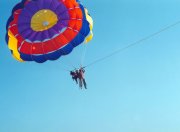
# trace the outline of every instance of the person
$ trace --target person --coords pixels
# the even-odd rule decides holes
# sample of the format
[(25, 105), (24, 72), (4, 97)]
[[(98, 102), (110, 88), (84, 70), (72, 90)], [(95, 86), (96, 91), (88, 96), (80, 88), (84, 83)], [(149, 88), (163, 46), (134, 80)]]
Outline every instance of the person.
[(72, 75), (73, 82), (75, 79), (76, 84), (78, 84), (78, 77), (77, 72), (71, 71), (70, 72), (71, 77)]
[(86, 88), (87, 90), (87, 86), (84, 76), (85, 71), (84, 68), (81, 67), (79, 70), (71, 71), (70, 72), (71, 77), (72, 75), (73, 82), (75, 79), (77, 85), (79, 82), (79, 87), (82, 89), (84, 85), (85, 90)]
[(81, 76), (79, 72), (79, 70), (75, 70), (75, 72), (74, 73), (77, 80), (77, 85), (79, 82), (79, 86), (82, 90), (82, 85)]
[(85, 71), (83, 67), (82, 66), (79, 70), (79, 78), (81, 85), (80, 84), (81, 89), (83, 84), (84, 86), (84, 88), (87, 89), (87, 86), (84, 75)]

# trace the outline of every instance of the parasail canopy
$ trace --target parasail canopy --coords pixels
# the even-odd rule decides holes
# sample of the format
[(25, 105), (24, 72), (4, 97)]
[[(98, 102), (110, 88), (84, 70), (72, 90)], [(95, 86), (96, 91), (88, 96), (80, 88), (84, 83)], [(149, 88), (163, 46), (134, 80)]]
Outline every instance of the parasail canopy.
[(93, 35), (92, 31), (93, 27), (93, 21), (91, 17), (88, 13), (88, 10), (77, 0), (23, 0), (12, 9), (12, 15), (9, 19), (7, 23), (7, 33), (6, 40), (9, 48), (12, 54), (15, 59), (22, 62), (25, 61), (34, 61), (40, 63), (42, 63), (48, 60), (56, 60), (60, 57), (64, 55), (68, 55), (74, 48), (84, 42), (88, 42), (92, 39)]

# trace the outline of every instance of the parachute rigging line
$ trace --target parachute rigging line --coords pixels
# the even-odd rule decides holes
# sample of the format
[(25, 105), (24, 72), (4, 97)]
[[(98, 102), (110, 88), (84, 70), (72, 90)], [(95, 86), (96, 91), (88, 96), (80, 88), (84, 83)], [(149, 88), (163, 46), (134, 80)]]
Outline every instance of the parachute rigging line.
[(180, 21), (179, 21), (175, 22), (175, 23), (168, 26), (164, 28), (163, 28), (160, 30), (152, 34), (149, 34), (151, 35), (145, 37), (130, 44), (129, 44), (126, 46), (122, 48), (120, 48), (109, 54), (90, 63), (83, 67), (85, 68), (89, 67), (108, 58), (109, 58), (121, 52), (137, 45), (143, 42), (144, 41), (145, 41), (154, 37), (158, 35), (163, 32), (164, 32), (169, 29), (174, 27), (180, 24)]
[(83, 48), (83, 50), (81, 58), (81, 65), (79, 66), (83, 66), (84, 65), (84, 61), (86, 56), (87, 49), (87, 45), (86, 44)]

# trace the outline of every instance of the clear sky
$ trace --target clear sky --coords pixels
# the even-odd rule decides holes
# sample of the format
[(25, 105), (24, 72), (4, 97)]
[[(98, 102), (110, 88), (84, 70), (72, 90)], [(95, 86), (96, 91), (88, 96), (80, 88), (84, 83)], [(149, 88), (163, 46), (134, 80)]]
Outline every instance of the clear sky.
[[(0, 132), (179, 132), (180, 130), (180, 34), (180, 24), (159, 35), (144, 42), (140, 45), (133, 47), (95, 65), (86, 69), (86, 78), (88, 85), (88, 90), (80, 90), (71, 79), (68, 72), (62, 69), (71, 69), (70, 65), (79, 66), (83, 47), (76, 48), (72, 54), (56, 61), (39, 64), (33, 62), (27, 63), (20, 63), (12, 58), (4, 39), (6, 22), (14, 5), (20, 0), (0, 0), (0, 44), (0, 85)], [(94, 37), (93, 41), (89, 43), (84, 63), (87, 64), (117, 49), (127, 45), (177, 21), (180, 20), (180, 0), (89, 0), (82, 0), (83, 4), (88, 8), (90, 13), (94, 20)]]

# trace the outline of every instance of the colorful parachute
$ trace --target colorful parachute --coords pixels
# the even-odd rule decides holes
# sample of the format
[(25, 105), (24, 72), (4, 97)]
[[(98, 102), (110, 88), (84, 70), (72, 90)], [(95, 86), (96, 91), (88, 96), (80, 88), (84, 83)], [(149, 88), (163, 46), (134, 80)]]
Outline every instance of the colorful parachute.
[(55, 60), (62, 56), (62, 55), (66, 55), (70, 53), (73, 49), (75, 47), (84, 42), (88, 42), (92, 39), (93, 35), (92, 31), (93, 25), (93, 21), (88, 12), (86, 8), (77, 0), (22, 0), (22, 2), (18, 4), (14, 7), (12, 11), (12, 15), (9, 19), (7, 23), (7, 31), (6, 40), (9, 48), (14, 58), (21, 62), (26, 61), (35, 61), (39, 63), (43, 63), (47, 60)]

